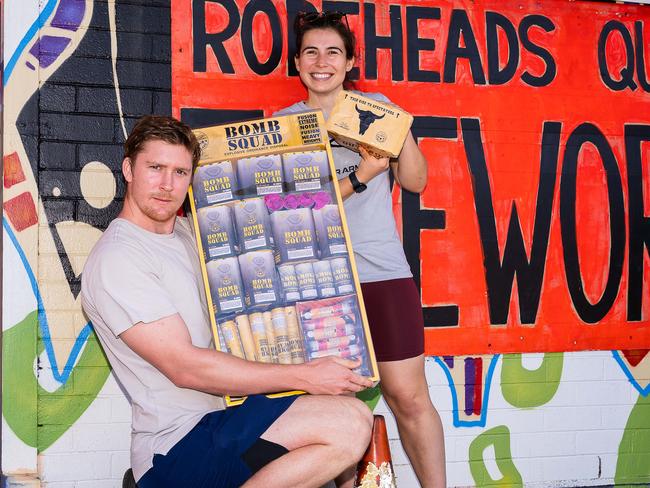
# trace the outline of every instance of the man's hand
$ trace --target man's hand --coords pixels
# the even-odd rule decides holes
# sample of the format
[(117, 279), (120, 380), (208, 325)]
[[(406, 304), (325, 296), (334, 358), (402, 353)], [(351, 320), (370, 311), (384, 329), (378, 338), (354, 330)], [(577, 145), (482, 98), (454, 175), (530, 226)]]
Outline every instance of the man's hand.
[(370, 387), (373, 385), (371, 380), (352, 371), (361, 365), (361, 359), (352, 360), (344, 359), (333, 356), (329, 356), (296, 366), (301, 368), (299, 375), (305, 382), (305, 386), (300, 388), (311, 394), (320, 394), (337, 395), (357, 392)]
[(356, 173), (358, 180), (363, 183), (366, 184), (376, 176), (388, 170), (389, 166), (389, 158), (386, 157), (382, 158), (378, 158), (371, 155), (366, 148), (359, 144), (359, 152), (362, 158), (358, 166)]

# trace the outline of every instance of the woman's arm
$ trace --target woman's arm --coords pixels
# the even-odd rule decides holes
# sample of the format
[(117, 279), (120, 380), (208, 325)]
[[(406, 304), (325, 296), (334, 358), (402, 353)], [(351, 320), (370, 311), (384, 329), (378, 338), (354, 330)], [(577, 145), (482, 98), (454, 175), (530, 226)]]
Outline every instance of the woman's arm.
[[(389, 168), (389, 158), (378, 158), (371, 156), (363, 146), (359, 146), (359, 151), (362, 158), (356, 171), (356, 175), (360, 183), (368, 184), (369, 181)], [(354, 190), (351, 182), (348, 176), (347, 176), (339, 180), (339, 186), (341, 193), (342, 199), (345, 200), (354, 193)]]
[(399, 155), (396, 163), (390, 163), (396, 180), (401, 187), (411, 192), (420, 193), (424, 190), (427, 182), (428, 162), (418, 146), (410, 131), (409, 131), (402, 150)]

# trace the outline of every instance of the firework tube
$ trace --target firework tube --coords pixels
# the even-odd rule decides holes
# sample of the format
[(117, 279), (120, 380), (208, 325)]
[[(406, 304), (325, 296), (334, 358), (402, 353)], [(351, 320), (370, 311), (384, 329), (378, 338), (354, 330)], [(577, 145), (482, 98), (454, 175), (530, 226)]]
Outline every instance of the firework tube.
[(349, 335), (355, 334), (356, 330), (355, 326), (348, 324), (344, 324), (346, 325), (328, 327), (311, 330), (306, 331), (306, 335), (308, 339), (313, 340), (319, 340), (328, 339), (334, 337), (348, 336)]
[(278, 362), (281, 364), (292, 364), (291, 350), (288, 332), (288, 328), (286, 316), (283, 308), (276, 308), (271, 311), (272, 324), (275, 340)]
[(307, 342), (309, 348), (311, 352), (317, 351), (321, 351), (330, 349), (340, 347), (348, 346), (356, 342), (356, 335), (347, 335), (349, 336), (334, 337), (326, 339), (320, 340), (312, 340)]
[(254, 313), (249, 316), (250, 326), (255, 346), (255, 354), (258, 361), (266, 363), (271, 363), (272, 359), (266, 334), (264, 320), (261, 313)]
[(287, 324), (287, 328), (290, 347), (291, 358), (293, 364), (300, 364), (304, 362), (304, 351), (303, 342), (300, 331), (295, 308), (291, 306), (285, 308), (285, 317)]
[(350, 301), (348, 300), (329, 306), (314, 308), (301, 313), (301, 318), (309, 320), (332, 316), (342, 314), (348, 314), (354, 312), (354, 304)]
[(349, 358), (360, 355), (361, 350), (358, 345), (351, 345), (347, 347), (342, 347), (319, 351), (312, 352), (310, 355), (313, 359), (330, 356), (337, 356), (343, 358)]
[(240, 315), (235, 318), (235, 322), (238, 330), (244, 352), (247, 360), (253, 361), (257, 360), (255, 353), (255, 344), (251, 330), (250, 324), (247, 315)]
[(229, 352), (233, 355), (240, 358), (245, 359), (245, 355), (243, 351), (242, 347), (235, 322), (231, 320), (229, 320), (220, 324), (220, 327)]

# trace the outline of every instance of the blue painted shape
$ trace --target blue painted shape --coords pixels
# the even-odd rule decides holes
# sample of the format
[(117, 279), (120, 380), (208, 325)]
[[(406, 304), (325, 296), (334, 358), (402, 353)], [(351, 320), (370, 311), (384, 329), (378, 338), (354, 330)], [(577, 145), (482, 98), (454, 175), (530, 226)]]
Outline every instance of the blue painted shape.
[(650, 382), (644, 389), (638, 382), (634, 377), (628, 366), (627, 362), (622, 358), (618, 350), (613, 350), (612, 354), (614, 358), (619, 365), (630, 382), (639, 393), (644, 397), (648, 396), (650, 393)]
[(484, 397), (481, 406), (480, 419), (471, 421), (465, 420), (460, 420), (458, 402), (458, 397), (451, 372), (444, 360), (437, 356), (435, 358), (436, 363), (443, 369), (449, 385), (452, 399), (453, 415), (453, 423), (455, 427), (485, 427), (487, 419), (487, 407), (489, 402), (489, 398), (493, 374), (497, 363), (501, 355), (496, 353), (492, 358), (487, 372)]
[(47, 357), (50, 363), (51, 369), (55, 380), (63, 384), (66, 383), (87, 340), (92, 330), (92, 326), (90, 322), (86, 324), (77, 337), (62, 371), (60, 371), (57, 364), (46, 314), (37, 281), (29, 262), (16, 237), (3, 215), (3, 226), (16, 250), (25, 269), (37, 302), (37, 310), (39, 327), (41, 332), (41, 340), (43, 341)]
[(21, 55), (28, 45), (36, 35), (41, 27), (44, 26), (47, 20), (53, 12), (58, 0), (48, 0), (47, 4), (42, 9), (38, 17), (30, 27), (22, 38), (15, 51), (7, 63), (4, 68), (3, 85), (6, 85)]
[(61, 1), (50, 24), (51, 26), (73, 31), (77, 31), (81, 24), (85, 11), (85, 0), (61, 0)]
[(30, 49), (30, 53), (39, 59), (39, 63), (42, 67), (46, 68), (52, 64), (61, 54), (69, 44), (71, 41), (69, 38), (54, 36), (43, 35)]

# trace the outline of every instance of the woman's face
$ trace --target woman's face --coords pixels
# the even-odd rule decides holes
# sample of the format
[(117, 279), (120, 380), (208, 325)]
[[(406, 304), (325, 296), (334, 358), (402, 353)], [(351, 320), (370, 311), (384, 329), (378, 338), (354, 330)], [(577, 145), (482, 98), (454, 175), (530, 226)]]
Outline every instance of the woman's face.
[(306, 32), (303, 37), (301, 51), (295, 56), (296, 66), (302, 81), (311, 93), (326, 94), (339, 91), (345, 79), (346, 73), (352, 69), (355, 58), (347, 59), (343, 40), (334, 29), (324, 29), (313, 29)]

